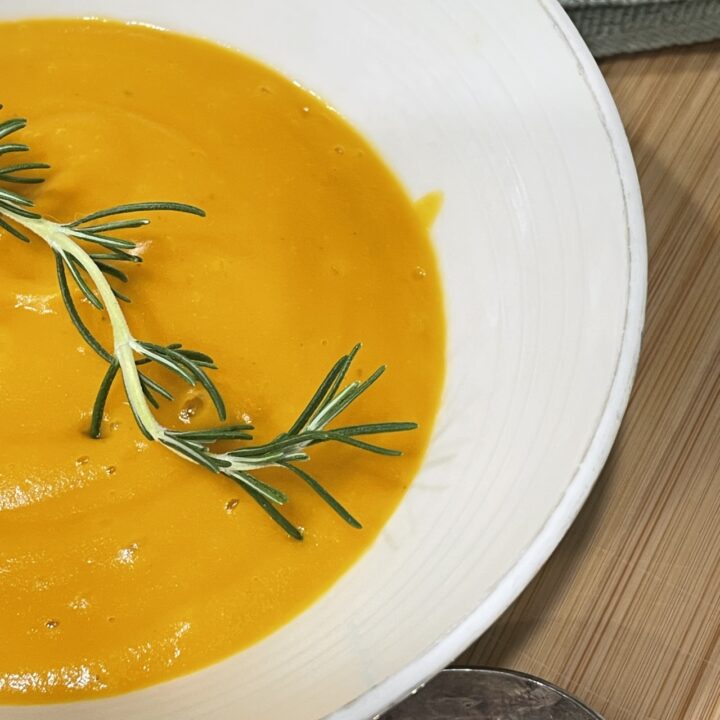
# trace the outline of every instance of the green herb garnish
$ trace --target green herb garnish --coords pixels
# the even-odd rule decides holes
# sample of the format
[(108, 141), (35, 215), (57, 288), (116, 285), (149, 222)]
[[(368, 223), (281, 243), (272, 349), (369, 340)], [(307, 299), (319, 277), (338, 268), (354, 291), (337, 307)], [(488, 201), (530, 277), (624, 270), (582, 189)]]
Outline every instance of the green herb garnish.
[[(217, 369), (212, 357), (177, 343), (162, 345), (134, 338), (120, 303), (131, 301), (109, 281), (128, 282), (127, 276), (116, 264), (142, 262), (142, 258), (133, 253), (135, 243), (117, 235), (118, 231), (140, 228), (151, 221), (136, 214), (152, 211), (174, 211), (204, 217), (204, 211), (192, 205), (170, 202), (149, 202), (120, 205), (99, 211), (65, 224), (52, 221), (35, 212), (33, 200), (0, 186), (0, 227), (21, 241), (30, 242), (29, 232), (45, 241), (54, 254), (61, 295), (72, 322), (86, 342), (108, 365), (93, 408), (90, 434), (98, 439), (108, 394), (115, 379), (121, 375), (128, 400), (140, 430), (150, 441), (157, 441), (184, 458), (233, 480), (277, 523), (292, 537), (302, 540), (302, 532), (277, 509), (288, 501), (286, 494), (257, 478), (256, 472), (267, 467), (282, 467), (310, 486), (345, 522), (358, 529), (362, 525), (314, 478), (299, 465), (309, 459), (307, 448), (330, 440), (382, 455), (401, 455), (399, 451), (383, 447), (360, 438), (415, 429), (417, 424), (408, 422), (375, 423), (333, 428), (327, 427), (380, 378), (386, 367), (381, 366), (367, 379), (342, 385), (360, 344), (337, 361), (290, 429), (266, 444), (251, 445), (253, 425), (224, 425), (198, 430), (177, 430), (162, 426), (152, 411), (159, 407), (159, 398), (172, 400), (172, 394), (140, 369), (151, 362), (181, 377), (190, 387), (200, 384), (211, 398), (220, 422), (226, 421), (226, 405), (207, 371)], [(106, 349), (87, 327), (75, 306), (68, 282), (68, 274), (91, 305), (107, 314), (112, 329), (113, 350)], [(34, 172), (51, 167), (39, 162), (20, 162), (0, 167), (0, 183), (35, 184), (45, 180)], [(28, 122), (21, 117), (0, 121), (0, 141), (25, 127)], [(0, 156), (29, 151), (25, 144), (0, 142)], [(218, 441), (243, 441), (236, 449), (214, 453), (210, 447)]]

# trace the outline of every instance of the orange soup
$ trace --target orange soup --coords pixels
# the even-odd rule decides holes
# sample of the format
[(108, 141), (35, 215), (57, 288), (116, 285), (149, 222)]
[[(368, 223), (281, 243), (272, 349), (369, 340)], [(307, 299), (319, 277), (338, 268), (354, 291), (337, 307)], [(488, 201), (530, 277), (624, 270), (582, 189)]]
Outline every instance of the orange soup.
[[(162, 199), (192, 203), (205, 209), (207, 218), (158, 213), (149, 227), (129, 231), (145, 261), (129, 269), (127, 317), (135, 336), (166, 344), (177, 340), (213, 355), (220, 369), (212, 374), (227, 403), (230, 422), (252, 422), (257, 441), (267, 441), (288, 428), (335, 360), (360, 340), (363, 344), (349, 379), (365, 378), (381, 363), (389, 367), (382, 379), (348, 411), (343, 423), (415, 420), (420, 429), (381, 438), (383, 444), (403, 450), (403, 457), (387, 458), (339, 445), (312, 447), (306, 467), (364, 524), (360, 530), (348, 526), (296, 477), (274, 468), (257, 475), (288, 493), (287, 516), (304, 530), (304, 541), (292, 540), (229, 478), (213, 474), (144, 439), (118, 382), (109, 396), (101, 440), (90, 439), (87, 429), (94, 398), (106, 367), (75, 331), (60, 297), (52, 252), (39, 238), (25, 245), (0, 229), (4, 257), (0, 270), (0, 430), (4, 442), (0, 467), (0, 704), (51, 702), (89, 698), (131, 690), (195, 670), (242, 649), (286, 623), (323, 593), (373, 541), (415, 475), (429, 438), (443, 377), (444, 327), (440, 285), (433, 252), (422, 221), (392, 175), (364, 139), (322, 102), (261, 64), (209, 43), (153, 29), (98, 21), (60, 20), (0, 24), (0, 65), (11, 69), (1, 81), (2, 118), (24, 116), (30, 123), (16, 138), (32, 148), (21, 159), (51, 163), (46, 182), (29, 191), (43, 215), (63, 222), (117, 203)], [(208, 397), (179, 383), (171, 385), (177, 397), (158, 411), (163, 423), (180, 429), (216, 423)], [(74, 297), (93, 333), (108, 341), (108, 318), (85, 303), (75, 287)]]

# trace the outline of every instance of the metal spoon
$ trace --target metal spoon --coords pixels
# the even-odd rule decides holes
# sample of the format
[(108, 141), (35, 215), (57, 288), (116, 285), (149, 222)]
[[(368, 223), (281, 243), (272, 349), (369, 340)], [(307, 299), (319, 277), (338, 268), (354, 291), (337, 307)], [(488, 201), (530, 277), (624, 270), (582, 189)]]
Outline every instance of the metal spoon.
[(559, 688), (539, 678), (509, 670), (485, 668), (456, 668), (443, 671), (397, 706), (382, 716), (380, 720), (602, 720), (601, 716), (580, 701)]

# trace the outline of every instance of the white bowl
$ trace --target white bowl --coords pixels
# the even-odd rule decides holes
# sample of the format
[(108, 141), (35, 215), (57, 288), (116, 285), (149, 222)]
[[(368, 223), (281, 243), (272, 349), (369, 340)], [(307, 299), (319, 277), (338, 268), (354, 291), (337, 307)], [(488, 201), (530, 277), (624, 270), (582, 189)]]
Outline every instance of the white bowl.
[(190, 676), (123, 696), (74, 704), (0, 709), (0, 719), (155, 720), (242, 718), (367, 718), (385, 708), (450, 661), (506, 609), (548, 557), (576, 515), (606, 459), (626, 404), (639, 351), (644, 308), (646, 261), (641, 202), (634, 168), (622, 126), (599, 71), (555, 0), (455, 0), (451, 3), (410, 0), (221, 0), (148, 2), (144, 0), (26, 0), (21, 4), (3, 3), (0, 18), (57, 15), (107, 16), (142, 21), (211, 38), (266, 61), (329, 101), (374, 143), (414, 197), (439, 188), (446, 197), (434, 234), (445, 284), (449, 327), (449, 369), (442, 408), (426, 464), (399, 508), (369, 552), (324, 597), (298, 618), (254, 647)]

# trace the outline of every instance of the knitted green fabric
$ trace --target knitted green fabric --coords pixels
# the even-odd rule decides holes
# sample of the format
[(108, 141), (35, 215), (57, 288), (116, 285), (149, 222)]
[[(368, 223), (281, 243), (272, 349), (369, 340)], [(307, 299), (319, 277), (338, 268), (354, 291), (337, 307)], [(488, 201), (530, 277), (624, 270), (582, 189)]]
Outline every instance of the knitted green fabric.
[(612, 55), (720, 39), (720, 0), (559, 0), (566, 10), (596, 57), (606, 57)]

